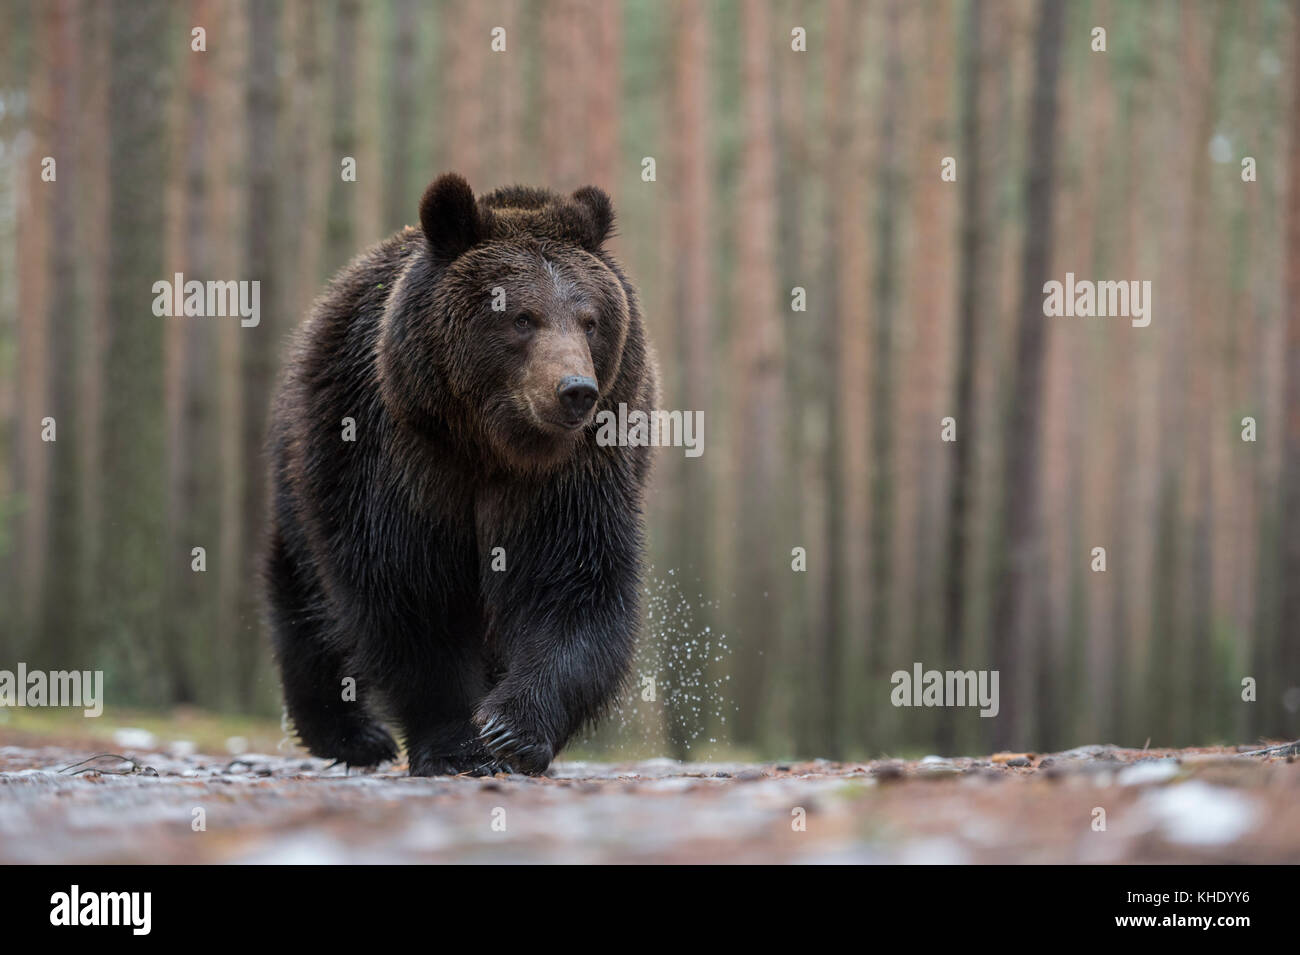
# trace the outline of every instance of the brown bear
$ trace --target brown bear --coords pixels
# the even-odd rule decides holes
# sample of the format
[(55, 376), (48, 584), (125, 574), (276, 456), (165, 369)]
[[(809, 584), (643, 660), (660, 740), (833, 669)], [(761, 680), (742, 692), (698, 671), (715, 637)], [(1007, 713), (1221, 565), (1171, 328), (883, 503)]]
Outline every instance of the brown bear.
[(598, 443), (594, 417), (603, 409), (651, 410), (657, 401), (657, 372), (632, 285), (604, 246), (614, 223), (609, 196), (589, 186), (566, 197), (544, 189), (509, 187), (476, 199), (465, 179), (452, 173), (435, 180), (421, 199), (419, 229), (408, 227), (357, 257), (334, 278), (298, 332), (274, 406), (269, 439), (272, 510), (264, 573), (271, 629), (287, 710), (302, 743), (315, 755), (363, 767), (396, 758), (396, 746), (384, 723), (400, 727), (413, 775), (511, 772), (542, 773), (578, 728), (598, 717), (625, 678), (639, 625), (643, 530), (642, 505), (651, 449)]

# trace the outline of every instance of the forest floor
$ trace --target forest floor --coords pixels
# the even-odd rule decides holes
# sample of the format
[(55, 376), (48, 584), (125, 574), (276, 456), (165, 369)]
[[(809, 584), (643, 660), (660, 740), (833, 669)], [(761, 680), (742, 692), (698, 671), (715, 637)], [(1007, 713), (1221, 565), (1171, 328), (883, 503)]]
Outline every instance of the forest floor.
[(52, 739), (0, 728), (0, 863), (386, 863), (390, 862), (911, 863), (1291, 863), (1300, 862), (1300, 761), (1292, 746), (1261, 753), (1254, 747), (1142, 751), (1090, 745), (1060, 753), (908, 761), (751, 763), (684, 763), (663, 759), (623, 763), (559, 762), (546, 777), (408, 778), (401, 764), (374, 772), (347, 772), (306, 756), (152, 751), (146, 735), (109, 749), (128, 760), (104, 755), (103, 740)]

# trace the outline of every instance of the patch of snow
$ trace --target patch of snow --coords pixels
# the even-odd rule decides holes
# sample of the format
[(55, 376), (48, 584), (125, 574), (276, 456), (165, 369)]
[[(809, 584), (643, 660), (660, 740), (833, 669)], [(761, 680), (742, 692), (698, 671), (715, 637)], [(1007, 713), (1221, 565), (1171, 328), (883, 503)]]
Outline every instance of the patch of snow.
[(140, 728), (125, 727), (114, 730), (113, 735), (114, 743), (119, 747), (131, 749), (152, 749), (156, 744), (156, 737), (152, 732)]
[(327, 865), (346, 864), (350, 861), (346, 849), (334, 839), (321, 835), (302, 833), (279, 839), (239, 860), (243, 864), (280, 865)]
[(960, 822), (959, 831), (964, 839), (979, 846), (994, 847), (1004, 844), (1006, 840), (1006, 834), (1000, 824), (993, 820), (982, 817), (973, 817)]
[(902, 848), (899, 860), (902, 864), (915, 865), (958, 865), (969, 864), (971, 860), (969, 854), (963, 847), (953, 840), (941, 838), (930, 838), (909, 843)]
[(1234, 842), (1253, 828), (1259, 814), (1256, 801), (1233, 789), (1194, 780), (1182, 784), (1151, 790), (1143, 794), (1138, 807), (1168, 841), (1179, 844), (1209, 846)]

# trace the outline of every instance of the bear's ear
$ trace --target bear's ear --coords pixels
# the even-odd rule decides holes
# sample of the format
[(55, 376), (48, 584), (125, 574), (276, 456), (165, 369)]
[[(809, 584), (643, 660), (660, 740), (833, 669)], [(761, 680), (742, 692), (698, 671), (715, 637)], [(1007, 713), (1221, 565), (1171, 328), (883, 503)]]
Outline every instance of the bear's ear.
[(454, 173), (447, 173), (435, 180), (425, 192), (420, 204), (420, 222), (429, 245), (435, 254), (449, 261), (453, 260), (484, 239), (487, 234), (487, 224), (481, 215), (471, 187), (463, 177)]
[(614, 221), (614, 214), (611, 200), (606, 192), (594, 186), (586, 186), (575, 191), (571, 198), (582, 213), (582, 245), (592, 252), (597, 252), (612, 233)]

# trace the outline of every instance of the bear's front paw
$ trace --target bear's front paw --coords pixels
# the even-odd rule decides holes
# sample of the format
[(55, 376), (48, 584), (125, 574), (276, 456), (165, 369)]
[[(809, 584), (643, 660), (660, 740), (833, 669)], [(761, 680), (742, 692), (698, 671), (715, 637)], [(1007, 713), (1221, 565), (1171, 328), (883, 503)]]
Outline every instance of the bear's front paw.
[(300, 738), (312, 754), (320, 758), (333, 759), (335, 764), (342, 763), (349, 767), (369, 768), (397, 759), (397, 747), (391, 735), (381, 726), (373, 721), (361, 720), (348, 720), (328, 731), (318, 730), (310, 738), (300, 732)]
[(514, 771), (512, 767), (493, 758), (484, 751), (478, 755), (460, 754), (450, 756), (430, 755), (413, 756), (410, 761), (409, 775), (422, 777), (452, 775), (491, 776), (500, 773), (510, 773)]
[(554, 756), (554, 749), (549, 742), (516, 726), (506, 717), (499, 715), (488, 718), (480, 731), (479, 740), (495, 760), (510, 767), (512, 771), (531, 775), (539, 775), (547, 769)]
[(480, 776), (514, 772), (513, 768), (496, 758), (477, 739), (477, 728), (467, 721), (441, 727), (431, 732), (408, 738), (409, 773), (413, 776), (467, 775)]

